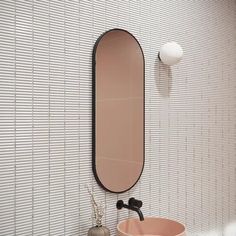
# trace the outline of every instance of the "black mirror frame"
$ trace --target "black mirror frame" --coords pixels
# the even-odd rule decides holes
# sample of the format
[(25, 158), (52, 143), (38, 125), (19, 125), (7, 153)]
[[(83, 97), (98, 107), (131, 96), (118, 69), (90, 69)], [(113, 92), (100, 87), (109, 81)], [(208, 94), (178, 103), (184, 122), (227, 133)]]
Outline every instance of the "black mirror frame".
[[(142, 175), (145, 163), (145, 59), (143, 51), (141, 46), (137, 39), (129, 32), (126, 30), (118, 28), (114, 28), (109, 30), (108, 30), (99, 36), (94, 45), (92, 53), (92, 170), (95, 178), (100, 187), (109, 192), (119, 194), (119, 193), (123, 193), (128, 191), (136, 185)], [(134, 184), (126, 190), (118, 192), (112, 191), (106, 188), (102, 183), (99, 178), (97, 174), (96, 167), (96, 53), (98, 45), (103, 36), (109, 32), (113, 31), (116, 30), (120, 30), (125, 32), (132, 36), (138, 44), (142, 53), (143, 59), (143, 90), (144, 88), (143, 95), (143, 164), (142, 169), (139, 176)]]

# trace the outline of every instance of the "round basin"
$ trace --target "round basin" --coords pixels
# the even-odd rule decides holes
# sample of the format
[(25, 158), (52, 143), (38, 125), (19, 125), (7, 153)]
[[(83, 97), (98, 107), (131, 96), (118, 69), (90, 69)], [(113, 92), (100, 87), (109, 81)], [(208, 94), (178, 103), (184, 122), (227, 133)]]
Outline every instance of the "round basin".
[(151, 217), (146, 217), (143, 222), (142, 220), (141, 222), (138, 218), (131, 218), (120, 222), (117, 226), (117, 236), (186, 236), (185, 231), (185, 226), (175, 221), (163, 218)]

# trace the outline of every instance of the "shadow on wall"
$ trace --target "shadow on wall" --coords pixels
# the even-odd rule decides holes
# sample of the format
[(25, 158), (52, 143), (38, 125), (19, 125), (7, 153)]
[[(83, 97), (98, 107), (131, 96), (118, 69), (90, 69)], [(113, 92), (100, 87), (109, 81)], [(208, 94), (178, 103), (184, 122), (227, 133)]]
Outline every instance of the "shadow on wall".
[(155, 70), (154, 72), (157, 89), (162, 97), (169, 97), (170, 91), (171, 93), (172, 83), (172, 74), (171, 67), (162, 63), (157, 56), (155, 62)]

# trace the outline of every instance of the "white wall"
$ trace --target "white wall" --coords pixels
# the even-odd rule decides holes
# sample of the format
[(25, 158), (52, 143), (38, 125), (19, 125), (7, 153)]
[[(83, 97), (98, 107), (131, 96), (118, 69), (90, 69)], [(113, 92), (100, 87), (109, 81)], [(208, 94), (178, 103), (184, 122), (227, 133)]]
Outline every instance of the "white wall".
[[(218, 1), (185, 1), (181, 0), (169, 1), (74, 1), (48, 1), (44, 0), (26, 1), (2, 0), (0, 4), (0, 127), (0, 235), (6, 236), (11, 235), (75, 235), (84, 236), (92, 224), (90, 202), (84, 184), (91, 184), (98, 199), (104, 202), (106, 207), (105, 223), (114, 235), (117, 222), (127, 217), (128, 213), (125, 209), (118, 212), (115, 207), (117, 199), (127, 200), (131, 195), (144, 201), (143, 212), (145, 216), (152, 215), (173, 218), (186, 224), (190, 235), (219, 236), (223, 231), (224, 226), (236, 218), (236, 22), (236, 4), (234, 0)], [(143, 48), (146, 62), (146, 162), (144, 172), (140, 181), (130, 192), (118, 195), (104, 192), (96, 183), (92, 174), (91, 165), (91, 55), (93, 46), (98, 36), (105, 31), (116, 27), (126, 29), (136, 36)], [(157, 61), (157, 52), (162, 44), (172, 40), (176, 41), (182, 45), (185, 53), (183, 61), (178, 65), (168, 69)]]

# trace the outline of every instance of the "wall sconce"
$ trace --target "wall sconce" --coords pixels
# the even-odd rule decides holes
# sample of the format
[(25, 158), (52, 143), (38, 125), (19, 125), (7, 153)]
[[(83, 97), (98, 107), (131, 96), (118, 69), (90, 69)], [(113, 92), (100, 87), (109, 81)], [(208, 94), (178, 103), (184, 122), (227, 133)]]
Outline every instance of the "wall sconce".
[(175, 42), (169, 42), (165, 44), (160, 48), (160, 52), (158, 54), (159, 59), (165, 64), (170, 66), (178, 63), (181, 59), (183, 55), (183, 50), (180, 45)]

